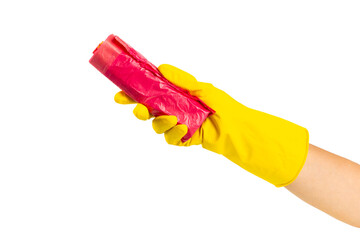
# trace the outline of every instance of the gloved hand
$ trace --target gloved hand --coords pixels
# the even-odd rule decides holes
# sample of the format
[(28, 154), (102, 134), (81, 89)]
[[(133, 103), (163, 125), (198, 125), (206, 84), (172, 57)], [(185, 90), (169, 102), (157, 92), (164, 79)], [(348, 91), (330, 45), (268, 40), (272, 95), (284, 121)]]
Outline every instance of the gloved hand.
[[(152, 124), (156, 133), (164, 134), (166, 140), (169, 144), (181, 146), (200, 145), (204, 148), (224, 156), (248, 171), (279, 187), (288, 185), (296, 178), (303, 166), (306, 159), (308, 148), (308, 131), (304, 128), (285, 120), (247, 107), (236, 101), (227, 94), (208, 83), (199, 82), (190, 74), (170, 65), (166, 64), (159, 66), (159, 70), (169, 81), (178, 86), (189, 91), (193, 95), (198, 97), (210, 107), (217, 112), (208, 117), (192, 137), (186, 142), (181, 142), (182, 137), (187, 133), (187, 125), (177, 124), (177, 116), (159, 116), (154, 119)], [(146, 120), (152, 117), (145, 106), (138, 103), (133, 112), (138, 119)], [(122, 104), (136, 103), (122, 91), (115, 95), (115, 102)]]

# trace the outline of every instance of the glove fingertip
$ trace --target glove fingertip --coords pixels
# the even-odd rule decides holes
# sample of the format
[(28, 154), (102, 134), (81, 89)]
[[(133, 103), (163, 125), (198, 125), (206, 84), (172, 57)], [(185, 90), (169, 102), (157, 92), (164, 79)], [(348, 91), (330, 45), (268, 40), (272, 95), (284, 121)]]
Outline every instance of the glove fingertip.
[(153, 128), (156, 133), (161, 134), (167, 131), (173, 127), (177, 124), (177, 117), (172, 115), (164, 115), (157, 117), (153, 120), (152, 124)]
[(140, 120), (147, 120), (151, 118), (151, 115), (148, 110), (147, 107), (142, 104), (137, 104), (133, 111), (134, 115)]
[(166, 142), (169, 144), (174, 145), (181, 145), (181, 140), (186, 134), (188, 130), (188, 128), (187, 126), (183, 124), (179, 124), (169, 130), (164, 134)]
[(125, 93), (126, 92), (121, 91), (116, 94), (115, 93), (114, 99), (116, 103), (123, 104), (129, 104), (134, 103), (136, 102)]

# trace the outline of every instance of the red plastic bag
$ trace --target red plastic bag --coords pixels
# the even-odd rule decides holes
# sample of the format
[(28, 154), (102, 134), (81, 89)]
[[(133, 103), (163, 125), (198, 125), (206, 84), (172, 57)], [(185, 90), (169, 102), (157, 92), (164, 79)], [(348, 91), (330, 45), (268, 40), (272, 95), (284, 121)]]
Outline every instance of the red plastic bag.
[(134, 100), (145, 105), (149, 110), (151, 114), (155, 116), (166, 115), (174, 115), (178, 118), (178, 123), (187, 125), (188, 129), (187, 133), (182, 139), (183, 142), (187, 141), (201, 125), (210, 114), (215, 112), (198, 98), (189, 94), (187, 91), (174, 85), (165, 78), (153, 64), (118, 37), (111, 35), (94, 50), (94, 54), (89, 62)]

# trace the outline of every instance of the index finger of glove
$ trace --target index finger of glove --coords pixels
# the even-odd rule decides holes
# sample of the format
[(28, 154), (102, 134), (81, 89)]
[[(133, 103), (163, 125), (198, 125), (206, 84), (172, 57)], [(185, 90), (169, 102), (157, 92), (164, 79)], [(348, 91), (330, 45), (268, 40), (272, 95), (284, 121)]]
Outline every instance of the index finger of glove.
[(117, 93), (114, 97), (115, 102), (119, 103), (120, 104), (133, 104), (137, 102), (135, 101), (127, 95), (124, 91), (121, 91)]

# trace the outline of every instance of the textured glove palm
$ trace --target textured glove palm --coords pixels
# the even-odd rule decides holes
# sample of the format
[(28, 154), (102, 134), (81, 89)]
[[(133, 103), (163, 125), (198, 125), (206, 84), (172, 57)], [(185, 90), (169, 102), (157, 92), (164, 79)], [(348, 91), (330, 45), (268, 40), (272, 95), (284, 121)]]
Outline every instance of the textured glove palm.
[[(222, 155), (229, 159), (246, 170), (271, 183), (278, 187), (290, 184), (298, 175), (305, 161), (308, 148), (308, 131), (304, 128), (285, 120), (247, 107), (236, 101), (227, 94), (208, 83), (199, 82), (190, 74), (170, 65), (164, 64), (157, 69), (172, 83), (188, 91), (193, 95), (198, 97), (217, 112), (208, 117), (202, 125), (190, 139), (184, 143), (180, 140), (187, 132), (186, 125), (177, 124), (176, 116), (158, 116), (153, 121), (153, 127), (156, 133), (164, 134), (166, 140), (169, 144), (181, 146), (200, 145), (204, 148)], [(152, 117), (145, 106), (138, 103), (134, 110), (135, 116), (143, 121)], [(115, 102), (123, 104), (136, 103), (122, 91), (115, 95)]]

